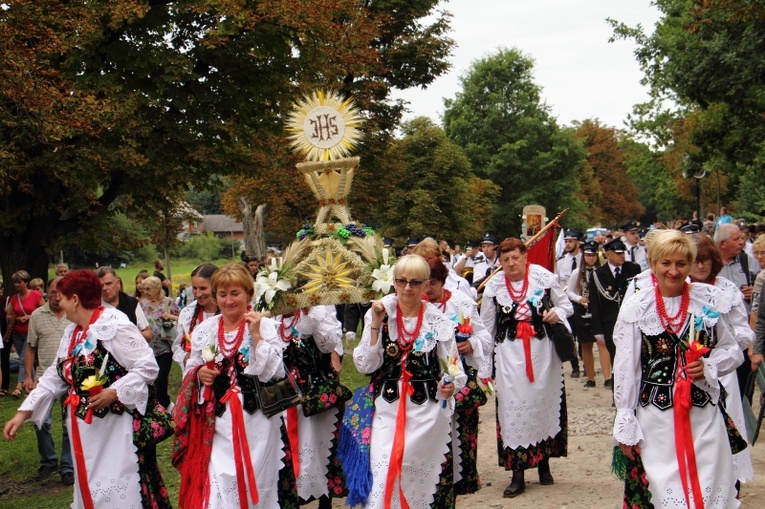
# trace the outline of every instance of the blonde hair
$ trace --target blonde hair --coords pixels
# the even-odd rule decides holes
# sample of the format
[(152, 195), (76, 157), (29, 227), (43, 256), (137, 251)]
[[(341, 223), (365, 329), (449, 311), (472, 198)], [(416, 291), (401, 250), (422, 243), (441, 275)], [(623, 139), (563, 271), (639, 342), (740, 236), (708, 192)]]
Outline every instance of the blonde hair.
[(45, 285), (44, 281), (40, 278), (34, 278), (29, 282), (28, 287), (31, 289), (37, 290), (44, 294)]
[(426, 237), (415, 246), (412, 252), (414, 254), (427, 258), (430, 256), (440, 257), (442, 253), (440, 248), (437, 242), (433, 239), (429, 237)]
[(254, 282), (249, 270), (238, 263), (231, 263), (215, 271), (211, 279), (212, 294), (215, 296), (219, 288), (238, 286), (244, 289), (251, 300), (254, 295)]
[(393, 268), (394, 276), (395, 278), (404, 273), (410, 274), (419, 279), (428, 280), (430, 276), (430, 267), (424, 257), (423, 257), (418, 254), (411, 254), (400, 257)]
[(753, 243), (752, 247), (754, 248), (761, 249), (765, 249), (765, 234), (759, 234), (761, 235), (757, 236)]
[(665, 230), (658, 233), (651, 241), (648, 253), (651, 265), (655, 265), (661, 259), (671, 254), (679, 254), (683, 256), (691, 263), (695, 260), (697, 251), (695, 242), (686, 234), (677, 230)]

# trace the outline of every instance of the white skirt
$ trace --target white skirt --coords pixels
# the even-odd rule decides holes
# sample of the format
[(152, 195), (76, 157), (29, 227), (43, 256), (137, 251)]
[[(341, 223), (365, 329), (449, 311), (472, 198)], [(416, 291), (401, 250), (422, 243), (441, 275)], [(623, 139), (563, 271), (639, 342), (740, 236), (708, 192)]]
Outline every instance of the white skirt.
[[(237, 482), (230, 406), (227, 402), (225, 411), (221, 417), (217, 417), (209, 466), (210, 492), (208, 509), (239, 509), (239, 496), (247, 496), (249, 508), (279, 509), (278, 492), (279, 472), (284, 465), (283, 461), (284, 455), (281, 433), (282, 418), (280, 414), (268, 419), (260, 410), (251, 415), (243, 410), (244, 421), (259, 500), (257, 505), (253, 504), (247, 493), (239, 493)], [(243, 399), (241, 393), (236, 396)]]
[[(694, 446), (700, 486), (703, 493), (705, 509), (727, 509), (739, 507), (739, 503), (736, 499), (735, 478), (732, 466), (732, 455), (722, 414), (716, 406), (709, 404), (703, 407), (692, 407), (690, 412)], [(641, 446), (641, 457), (648, 481), (652, 504), (658, 508), (687, 508), (683, 490), (676, 453), (673, 409), (661, 410), (652, 405), (637, 407), (637, 418), (644, 433), (644, 440)], [(691, 508), (693, 504), (691, 496)]]
[[(406, 412), (405, 441), (401, 482), (404, 494), (411, 509), (427, 509), (433, 501), (441, 472), (441, 467), (448, 453), (451, 428), (451, 409), (443, 408), (441, 402), (435, 402), (429, 399), (421, 405), (414, 404), (407, 396)], [(392, 446), (394, 442), (399, 400), (389, 403), (380, 396), (375, 399), (375, 415), (373, 420), (370, 453), (371, 468), (373, 475), (373, 485), (365, 507), (369, 509), (383, 509), (385, 486), (390, 462)], [(393, 487), (391, 507), (396, 508), (401, 507), (399, 496), (399, 485), (397, 481)], [(401, 381), (399, 381), (399, 393), (401, 394)]]

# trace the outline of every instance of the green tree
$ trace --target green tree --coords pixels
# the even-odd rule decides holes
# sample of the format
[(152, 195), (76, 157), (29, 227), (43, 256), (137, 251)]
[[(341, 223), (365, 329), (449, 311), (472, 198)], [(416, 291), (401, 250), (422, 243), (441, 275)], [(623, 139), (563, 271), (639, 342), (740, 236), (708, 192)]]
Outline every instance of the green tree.
[[(690, 0), (660, 0), (655, 2), (663, 16), (650, 36), (641, 26), (630, 27), (611, 20), (616, 38), (629, 38), (637, 43), (636, 57), (645, 75), (644, 81), (651, 89), (651, 101), (635, 106), (632, 125), (643, 134), (651, 135), (657, 146), (670, 150), (681, 141), (687, 148), (687, 153), (716, 171), (719, 177), (718, 193), (723, 204), (738, 200), (738, 209), (758, 210), (765, 202), (765, 182), (761, 179), (761, 162), (765, 157), (765, 123), (761, 120), (765, 107), (765, 10), (762, 3), (739, 0), (716, 0), (701, 2)], [(682, 139), (674, 137), (679, 133)]]
[(379, 213), (379, 218), (386, 226), (381, 230), (385, 235), (402, 239), (413, 235), (432, 234), (440, 237), (460, 239), (482, 235), (490, 219), (490, 210), (483, 209), (484, 215), (478, 215), (482, 209), (474, 209), (476, 191), (481, 192), (481, 198), (491, 201), (498, 195), (499, 188), (489, 181), (475, 178), (470, 169), (470, 164), (461, 149), (449, 140), (442, 129), (427, 118), (421, 117), (406, 123), (402, 129), (403, 137), (390, 148), (403, 169), (398, 174), (398, 183), (387, 198)]
[[(123, 208), (128, 214), (176, 196), (193, 186), (200, 191), (221, 175), (266, 174), (288, 168), (283, 129), (284, 114), (297, 96), (314, 87), (340, 88), (357, 99), (371, 119), (369, 130), (384, 144), (400, 118), (401, 104), (387, 102), (391, 88), (425, 85), (447, 68), (446, 58), (452, 43), (445, 35), (448, 17), (436, 14), (430, 23), (421, 19), (432, 11), (438, 0), (359, 2), (355, 0), (195, 0), (184, 2), (165, 0), (104, 0), (60, 2), (56, 0), (16, 0), (0, 7), (0, 156), (0, 266), (5, 275), (23, 267), (36, 277), (46, 274), (47, 252), (64, 235), (87, 230), (95, 218), (106, 217)], [(261, 192), (279, 196), (266, 187)]]
[(549, 107), (540, 101), (540, 87), (533, 82), (533, 61), (516, 49), (502, 49), (495, 55), (476, 61), (461, 79), (462, 91), (453, 99), (445, 100), (444, 128), (449, 138), (463, 148), (477, 176), (489, 179), (501, 188), (500, 198), (494, 203), (493, 228), (499, 235), (516, 235), (520, 225), (520, 216), (523, 206), (534, 203), (543, 205), (552, 214), (560, 210), (576, 206), (574, 196), (578, 189), (578, 170), (586, 154), (580, 144), (568, 130), (561, 130), (550, 113)]

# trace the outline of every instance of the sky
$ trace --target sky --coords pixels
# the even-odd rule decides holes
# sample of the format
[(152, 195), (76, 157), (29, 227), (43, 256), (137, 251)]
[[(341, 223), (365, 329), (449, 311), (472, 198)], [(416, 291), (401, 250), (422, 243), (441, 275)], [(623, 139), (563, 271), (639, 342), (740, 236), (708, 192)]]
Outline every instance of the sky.
[(452, 0), (447, 2), (442, 0), (437, 9), (452, 12), (450, 37), (456, 41), (457, 46), (449, 60), (452, 64), (450, 71), (436, 80), (426, 89), (414, 89), (397, 92), (394, 97), (410, 101), (405, 120), (427, 115), (440, 125), (444, 108), (443, 98), (454, 98), (460, 90), (459, 78), (467, 72), (472, 62), (496, 54), (498, 48), (515, 48), (534, 59), (534, 82), (542, 88), (542, 101), (548, 105), (561, 126), (570, 124), (574, 121), (597, 117), (604, 125), (622, 128), (633, 105), (648, 100), (648, 90), (639, 83), (643, 75), (634, 56), (635, 45), (631, 41), (619, 40), (612, 43), (608, 41), (613, 32), (606, 19), (611, 18), (631, 26), (641, 24), (648, 33), (652, 33), (660, 11), (647, 0)]

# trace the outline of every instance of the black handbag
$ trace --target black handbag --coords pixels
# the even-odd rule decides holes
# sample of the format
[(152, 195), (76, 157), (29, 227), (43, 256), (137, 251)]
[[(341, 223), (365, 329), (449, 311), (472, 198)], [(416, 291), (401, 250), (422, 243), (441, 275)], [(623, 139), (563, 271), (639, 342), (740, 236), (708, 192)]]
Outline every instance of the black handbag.
[[(575, 343), (575, 339), (572, 332), (568, 329), (563, 321), (559, 321), (554, 324), (544, 323), (544, 327), (547, 335), (553, 342), (557, 354), (562, 362), (568, 362), (577, 359), (577, 352)], [(542, 298), (542, 309), (545, 311), (552, 309), (549, 292)]]
[(260, 407), (262, 411), (268, 418), (278, 414), (291, 407), (297, 406), (302, 400), (302, 394), (292, 374), (285, 367), (286, 376), (280, 379), (270, 381), (266, 383), (258, 382), (258, 398), (260, 402)]

